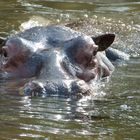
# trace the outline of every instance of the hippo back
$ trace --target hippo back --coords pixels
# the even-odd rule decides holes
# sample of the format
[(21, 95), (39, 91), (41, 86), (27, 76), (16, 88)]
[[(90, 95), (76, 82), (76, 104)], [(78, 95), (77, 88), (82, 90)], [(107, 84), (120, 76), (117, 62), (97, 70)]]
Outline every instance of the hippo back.
[(72, 39), (82, 34), (82, 33), (77, 32), (67, 27), (61, 26), (52, 26), (42, 27), (38, 26), (40, 27), (34, 27), (27, 30), (16, 35), (18, 37), (20, 37), (26, 40), (33, 42), (40, 42), (46, 45), (50, 45), (56, 47), (59, 43), (67, 41)]

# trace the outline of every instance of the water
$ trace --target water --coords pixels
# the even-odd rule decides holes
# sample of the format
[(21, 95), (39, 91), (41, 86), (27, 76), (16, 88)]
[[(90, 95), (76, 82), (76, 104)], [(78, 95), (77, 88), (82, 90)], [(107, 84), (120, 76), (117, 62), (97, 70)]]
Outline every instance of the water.
[(116, 33), (116, 39), (113, 47), (117, 48), (131, 55), (130, 61), (119, 65), (114, 72), (109, 82), (104, 85), (99, 91), (100, 96), (88, 99), (78, 101), (70, 99), (66, 99), (54, 97), (29, 99), (19, 95), (16, 84), (20, 82), (12, 80), (10, 81), (0, 80), (0, 140), (35, 140), (33, 139), (42, 140), (140, 140), (140, 85), (140, 39), (140, 4), (139, 0), (93, 0), (78, 0), (72, 1), (56, 0), (0, 0), (0, 36), (6, 37), (8, 35), (32, 26), (54, 24), (67, 24), (74, 29), (79, 30), (90, 35), (96, 35), (107, 32), (112, 32)]

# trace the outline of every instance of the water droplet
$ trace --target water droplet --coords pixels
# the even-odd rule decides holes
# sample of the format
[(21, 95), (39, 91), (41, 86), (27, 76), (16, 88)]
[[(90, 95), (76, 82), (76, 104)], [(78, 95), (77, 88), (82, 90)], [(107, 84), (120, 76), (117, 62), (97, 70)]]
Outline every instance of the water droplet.
[(85, 16), (83, 17), (88, 18), (88, 15), (86, 14), (83, 15)]
[(127, 105), (125, 104), (124, 104), (119, 107), (123, 110), (127, 110), (131, 108)]

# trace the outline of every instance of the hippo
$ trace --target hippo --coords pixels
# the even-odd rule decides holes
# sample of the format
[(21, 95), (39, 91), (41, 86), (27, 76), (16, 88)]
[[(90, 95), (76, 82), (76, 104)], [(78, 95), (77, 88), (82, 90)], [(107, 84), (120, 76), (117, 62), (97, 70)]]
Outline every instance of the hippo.
[(115, 34), (110, 33), (92, 37), (80, 32), (74, 30), (68, 27), (59, 25), (50, 25), (48, 26), (41, 26), (33, 27), (22, 32), (13, 35), (6, 38), (0, 38), (0, 55), (1, 53), (0, 62), (0, 71), (5, 75), (1, 78), (10, 79), (18, 79), (31, 78), (31, 81), (28, 82), (22, 87), (20, 89), (25, 96), (37, 96), (48, 95), (70, 97), (81, 97), (92, 94), (94, 92), (94, 88), (93, 83), (101, 81), (102, 79), (111, 75), (114, 70), (114, 66), (112, 62), (120, 59), (124, 59), (127, 55), (113, 48), (109, 47), (113, 42), (115, 38)]

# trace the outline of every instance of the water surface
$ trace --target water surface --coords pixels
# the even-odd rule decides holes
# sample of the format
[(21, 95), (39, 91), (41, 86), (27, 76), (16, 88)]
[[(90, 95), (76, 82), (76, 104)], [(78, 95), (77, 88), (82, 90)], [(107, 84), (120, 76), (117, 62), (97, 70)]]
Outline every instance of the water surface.
[(140, 23), (140, 4), (139, 0), (65, 0), (17, 0), (0, 0), (0, 36), (5, 37), (10, 34), (12, 34), (24, 29), (32, 26), (54, 24), (66, 24), (75, 29), (90, 35), (96, 35), (108, 32), (114, 32), (116, 35), (116, 39), (112, 47), (117, 48), (131, 55), (130, 61), (118, 65), (109, 82), (104, 85), (98, 92), (100, 96), (78, 101), (70, 99), (66, 99), (54, 97), (42, 98), (36, 98), (30, 99), (20, 95), (15, 85), (20, 81), (8, 80), (8, 81), (0, 79), (0, 140), (35, 140), (33, 139), (41, 140), (140, 140), (140, 86)]

